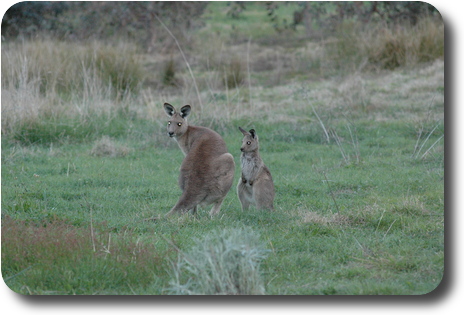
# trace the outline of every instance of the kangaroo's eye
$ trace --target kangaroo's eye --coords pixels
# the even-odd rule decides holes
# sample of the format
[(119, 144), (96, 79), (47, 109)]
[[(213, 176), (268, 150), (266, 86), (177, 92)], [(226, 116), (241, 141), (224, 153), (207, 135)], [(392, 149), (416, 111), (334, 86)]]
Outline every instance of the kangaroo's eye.
[(168, 125), (171, 125), (171, 122), (169, 120)]
[(247, 141), (247, 145), (250, 145), (251, 143), (251, 141)]
[(179, 123), (176, 124), (180, 127), (182, 124), (180, 121)]

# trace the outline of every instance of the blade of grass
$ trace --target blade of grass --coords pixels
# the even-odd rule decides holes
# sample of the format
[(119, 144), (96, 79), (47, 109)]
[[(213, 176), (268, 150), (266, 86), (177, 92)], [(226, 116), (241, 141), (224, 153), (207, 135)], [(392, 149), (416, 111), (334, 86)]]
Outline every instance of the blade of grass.
[(177, 39), (174, 35), (169, 29), (155, 13), (155, 17), (165, 29), (174, 40), (180, 52), (187, 67), (192, 78), (195, 89), (198, 99), (200, 107), (200, 115), (201, 115), (203, 107), (203, 105), (197, 83), (195, 77), (188, 61)]

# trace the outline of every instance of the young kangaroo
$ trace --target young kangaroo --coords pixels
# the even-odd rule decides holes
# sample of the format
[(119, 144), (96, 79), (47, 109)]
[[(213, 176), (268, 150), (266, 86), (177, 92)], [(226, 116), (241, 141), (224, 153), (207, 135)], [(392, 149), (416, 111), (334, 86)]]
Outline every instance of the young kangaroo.
[(257, 209), (266, 209), (273, 210), (273, 203), (275, 192), (273, 181), (270, 171), (261, 158), (259, 152), (259, 144), (258, 137), (254, 129), (252, 129), (248, 132), (240, 127), (239, 129), (244, 136), (240, 150), (242, 153), (240, 159), (241, 160), (242, 174), (237, 187), (237, 193), (242, 205), (242, 210), (247, 210), (251, 203), (255, 205)]
[(175, 205), (167, 214), (184, 213), (190, 210), (195, 213), (198, 205), (204, 206), (214, 204), (209, 214), (213, 215), (219, 213), (223, 200), (233, 184), (235, 165), (233, 157), (227, 150), (226, 144), (219, 134), (212, 130), (204, 127), (194, 126), (189, 126), (186, 119), (191, 110), (191, 105), (182, 106), (179, 113), (171, 104), (165, 103), (164, 108), (167, 114), (170, 118), (167, 125), (167, 131), (168, 135), (176, 140), (185, 157), (181, 165), (179, 178), (178, 180), (182, 193), (178, 201)]

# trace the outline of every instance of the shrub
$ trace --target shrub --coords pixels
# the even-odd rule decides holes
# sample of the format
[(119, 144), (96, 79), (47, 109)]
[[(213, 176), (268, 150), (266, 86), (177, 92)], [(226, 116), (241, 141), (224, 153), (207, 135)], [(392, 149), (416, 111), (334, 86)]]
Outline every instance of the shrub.
[(178, 261), (174, 268), (174, 279), (171, 283), (171, 291), (175, 294), (186, 294), (193, 295), (200, 294), (239, 295), (264, 294), (265, 290), (261, 280), (260, 269), (260, 263), (265, 257), (266, 251), (259, 242), (259, 236), (249, 228), (245, 229), (228, 229), (221, 231), (216, 231), (206, 235), (204, 239), (197, 239), (190, 251), (185, 253), (180, 253)]

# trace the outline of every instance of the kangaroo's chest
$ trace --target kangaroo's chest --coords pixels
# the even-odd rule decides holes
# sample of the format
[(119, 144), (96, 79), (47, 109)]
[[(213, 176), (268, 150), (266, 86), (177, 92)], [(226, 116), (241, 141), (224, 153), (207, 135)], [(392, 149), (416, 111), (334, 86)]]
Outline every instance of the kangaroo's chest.
[(256, 178), (255, 177), (259, 170), (260, 165), (256, 162), (256, 160), (250, 157), (244, 156), (242, 156), (241, 159), (242, 172), (242, 176), (247, 180), (252, 180), (250, 179)]

